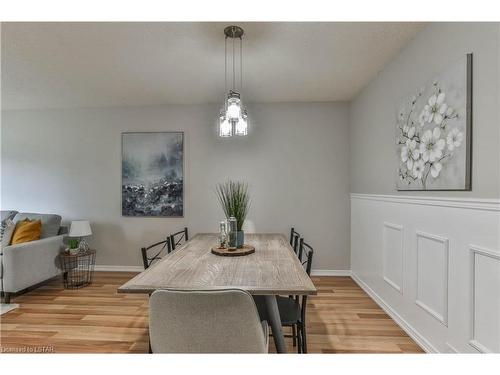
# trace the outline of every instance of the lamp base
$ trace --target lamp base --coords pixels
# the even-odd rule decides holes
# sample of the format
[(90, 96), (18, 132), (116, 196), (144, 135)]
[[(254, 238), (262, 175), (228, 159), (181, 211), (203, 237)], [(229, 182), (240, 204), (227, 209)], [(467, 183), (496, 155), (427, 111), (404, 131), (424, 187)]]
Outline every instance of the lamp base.
[(85, 239), (81, 238), (79, 242), (79, 246), (78, 249), (81, 253), (85, 252), (89, 250), (89, 246)]

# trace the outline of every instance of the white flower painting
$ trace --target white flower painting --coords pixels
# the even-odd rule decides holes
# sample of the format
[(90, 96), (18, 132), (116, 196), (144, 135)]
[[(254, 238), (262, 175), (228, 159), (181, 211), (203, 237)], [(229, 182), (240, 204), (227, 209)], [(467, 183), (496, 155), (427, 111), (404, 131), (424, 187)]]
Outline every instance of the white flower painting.
[(471, 163), (471, 105), (472, 55), (468, 55), (451, 66), (434, 80), (423, 87), (399, 108), (396, 120), (396, 133), (397, 153), (399, 162), (397, 186), (398, 190), (471, 190), (471, 177), (470, 173)]

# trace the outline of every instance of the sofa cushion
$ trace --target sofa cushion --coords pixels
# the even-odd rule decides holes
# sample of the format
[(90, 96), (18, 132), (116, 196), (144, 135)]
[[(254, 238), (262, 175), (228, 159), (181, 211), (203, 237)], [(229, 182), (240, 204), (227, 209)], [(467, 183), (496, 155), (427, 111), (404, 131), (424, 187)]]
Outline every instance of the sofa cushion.
[(42, 225), (41, 234), (40, 238), (45, 238), (59, 235), (58, 234), (61, 223), (61, 216), (53, 214), (24, 213), (17, 213), (12, 221), (17, 222), (25, 219), (36, 220), (41, 220)]

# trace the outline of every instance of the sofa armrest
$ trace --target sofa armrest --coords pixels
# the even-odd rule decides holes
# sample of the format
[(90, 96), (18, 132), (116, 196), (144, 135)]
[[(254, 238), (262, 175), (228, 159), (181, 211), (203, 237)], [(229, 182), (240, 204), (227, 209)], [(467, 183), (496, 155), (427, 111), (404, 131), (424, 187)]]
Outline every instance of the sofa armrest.
[(38, 240), (14, 245), (8, 246), (3, 249), (2, 263), (3, 269), (3, 291), (14, 293), (53, 277), (60, 273), (59, 261), (58, 257), (63, 244), (63, 235), (59, 235)]
[(45, 247), (52, 247), (57, 245), (57, 244), (61, 245), (64, 235), (54, 236), (45, 238), (38, 240), (27, 242), (6, 246), (3, 250), (3, 255), (10, 253), (14, 251), (18, 252), (20, 251), (27, 252), (34, 251), (34, 249)]

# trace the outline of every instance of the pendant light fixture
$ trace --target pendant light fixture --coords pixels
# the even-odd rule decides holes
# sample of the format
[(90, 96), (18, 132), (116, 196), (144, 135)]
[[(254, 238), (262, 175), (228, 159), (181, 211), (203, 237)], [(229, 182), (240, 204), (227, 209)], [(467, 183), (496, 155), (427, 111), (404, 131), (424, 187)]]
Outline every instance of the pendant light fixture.
[[(241, 92), (243, 84), (242, 71), (242, 39), (244, 34), (244, 30), (237, 26), (229, 26), (224, 29), (225, 41), (225, 95), (223, 107), (220, 112), (219, 121), (219, 137), (230, 137), (234, 135), (245, 136), (248, 132), (248, 115), (246, 109), (242, 104), (241, 97)], [(228, 39), (231, 44), (230, 47), (232, 51), (230, 61), (232, 69), (232, 75), (231, 86), (228, 93), (228, 82), (227, 75), (228, 71), (227, 67), (228, 63)], [(239, 66), (239, 88), (236, 87), (236, 44), (239, 44)]]

